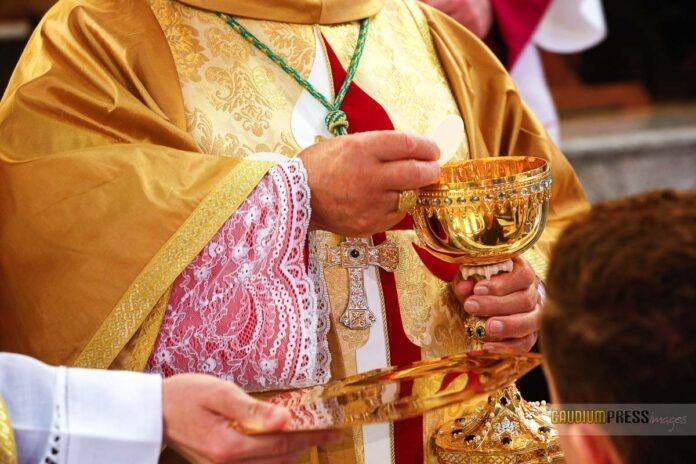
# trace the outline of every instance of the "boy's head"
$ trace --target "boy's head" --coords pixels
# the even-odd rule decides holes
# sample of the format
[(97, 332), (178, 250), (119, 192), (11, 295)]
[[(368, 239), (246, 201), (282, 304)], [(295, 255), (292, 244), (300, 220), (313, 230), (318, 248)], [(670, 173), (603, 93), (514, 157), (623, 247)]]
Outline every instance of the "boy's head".
[[(568, 227), (556, 245), (547, 280), (548, 301), (542, 316), (541, 338), (554, 401), (560, 403), (694, 403), (696, 387), (696, 193), (656, 192), (595, 206), (590, 212)], [(660, 437), (626, 437), (580, 436), (574, 435), (561, 437), (569, 462), (622, 462), (626, 463), (679, 462), (688, 454), (693, 455), (696, 446), (688, 440), (677, 440)]]

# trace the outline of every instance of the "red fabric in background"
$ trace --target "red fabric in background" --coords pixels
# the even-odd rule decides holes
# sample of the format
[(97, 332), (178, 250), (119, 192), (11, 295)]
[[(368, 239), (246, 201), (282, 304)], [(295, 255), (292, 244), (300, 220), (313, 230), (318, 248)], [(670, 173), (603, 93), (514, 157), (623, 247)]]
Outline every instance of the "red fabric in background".
[[(353, 82), (352, 82), (342, 104), (341, 109), (346, 113), (349, 123), (348, 130), (349, 134), (364, 132), (383, 130), (394, 130), (393, 123), (383, 107)], [(342, 86), (346, 73), (336, 55), (326, 40), (324, 40), (331, 69), (334, 89), (337, 93)]]
[(423, 263), (434, 276), (446, 282), (452, 282), (459, 270), (459, 265), (443, 261), (430, 254), (427, 250), (413, 243), (413, 247)]
[[(379, 270), (388, 322), (388, 330), (391, 364), (396, 365), (405, 365), (421, 359), (421, 348), (411, 342), (404, 331), (394, 274), (385, 271), (380, 268)], [(422, 463), (424, 459), (423, 440), (423, 420), (420, 416), (397, 422), (393, 424), (394, 436), (394, 442), (395, 464)], [(403, 383), (401, 386), (400, 397), (411, 396), (412, 383)], [(374, 245), (378, 245), (386, 241), (386, 233), (381, 233), (373, 236)]]
[(508, 70), (512, 69), (524, 48), (530, 40), (551, 3), (552, 0), (491, 0), (496, 22), (507, 48), (507, 55), (506, 66)]

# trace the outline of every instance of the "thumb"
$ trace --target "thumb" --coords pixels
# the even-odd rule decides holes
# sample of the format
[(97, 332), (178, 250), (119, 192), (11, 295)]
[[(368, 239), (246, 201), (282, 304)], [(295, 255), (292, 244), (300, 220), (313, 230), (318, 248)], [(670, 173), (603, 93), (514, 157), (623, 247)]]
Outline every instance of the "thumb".
[(287, 423), (290, 419), (290, 413), (287, 408), (262, 401), (250, 397), (246, 397), (239, 407), (236, 419), (244, 428), (256, 431), (268, 432), (281, 430)]
[(212, 405), (216, 411), (239, 424), (243, 429), (256, 432), (268, 432), (281, 430), (290, 419), (290, 412), (284, 407), (255, 399), (250, 396), (236, 386), (228, 384), (216, 402), (213, 398)]

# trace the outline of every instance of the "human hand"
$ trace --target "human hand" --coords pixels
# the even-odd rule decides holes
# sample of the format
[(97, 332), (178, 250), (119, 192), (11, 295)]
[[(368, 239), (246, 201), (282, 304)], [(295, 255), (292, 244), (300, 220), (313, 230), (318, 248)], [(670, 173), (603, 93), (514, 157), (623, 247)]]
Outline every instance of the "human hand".
[(491, 0), (422, 0), (427, 4), (445, 13), (464, 26), (480, 38), (484, 38), (489, 32), (493, 23), (493, 13), (491, 4)]
[(406, 213), (397, 211), (398, 197), (401, 191), (417, 189), (439, 181), (440, 168), (438, 163), (439, 151), (435, 143), (425, 138), (396, 131), (377, 131), (356, 134), (327, 140), (307, 148), (299, 155), (307, 171), (311, 195), (312, 214), (310, 228), (323, 229), (343, 236), (364, 237), (387, 230), (402, 219)]
[(500, 341), (485, 343), (484, 348), (503, 346), (529, 351), (536, 342), (540, 321), (538, 282), (534, 272), (525, 260), (519, 257), (513, 260), (514, 266), (512, 272), (495, 275), (489, 280), (483, 280), (477, 283), (471, 279), (463, 280), (459, 272), (452, 285), (455, 296), (463, 305), (465, 311), (472, 316), (481, 317), (491, 317), (486, 322), (486, 335)]
[(288, 464), (295, 462), (307, 448), (337, 441), (341, 435), (334, 432), (320, 432), (250, 436), (235, 429), (231, 422), (235, 422), (245, 428), (270, 432), (280, 430), (290, 418), (290, 414), (285, 408), (253, 399), (235, 385), (207, 375), (186, 374), (169, 377), (163, 381), (164, 442), (193, 464), (225, 464), (229, 463)]

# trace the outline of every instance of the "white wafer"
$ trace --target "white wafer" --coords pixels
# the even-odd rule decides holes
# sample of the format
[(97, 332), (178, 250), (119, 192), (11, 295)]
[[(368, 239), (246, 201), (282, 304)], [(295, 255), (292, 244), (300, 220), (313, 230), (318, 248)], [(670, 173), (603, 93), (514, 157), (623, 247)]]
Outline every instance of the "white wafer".
[(450, 115), (445, 118), (434, 128), (428, 131), (426, 137), (434, 141), (438, 146), (440, 150), (440, 158), (439, 162), (442, 167), (454, 157), (464, 140), (465, 132), (463, 119), (457, 115)]

